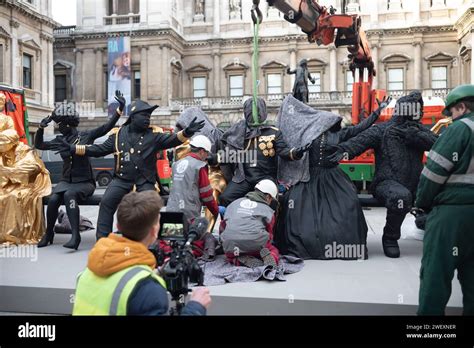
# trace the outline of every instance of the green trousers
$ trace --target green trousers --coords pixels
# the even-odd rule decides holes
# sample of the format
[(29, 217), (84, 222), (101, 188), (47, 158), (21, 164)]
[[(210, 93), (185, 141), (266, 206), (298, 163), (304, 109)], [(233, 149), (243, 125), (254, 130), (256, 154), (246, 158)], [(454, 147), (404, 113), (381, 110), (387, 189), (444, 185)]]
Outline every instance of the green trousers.
[(446, 306), (450, 297), (452, 289), (451, 283), (456, 269), (458, 273), (458, 277), (462, 290), (464, 315), (474, 315), (474, 205), (444, 205), (435, 207), (429, 214), (426, 225), (426, 231), (423, 243), (423, 257), (421, 263), (419, 301), (418, 315), (444, 315)]

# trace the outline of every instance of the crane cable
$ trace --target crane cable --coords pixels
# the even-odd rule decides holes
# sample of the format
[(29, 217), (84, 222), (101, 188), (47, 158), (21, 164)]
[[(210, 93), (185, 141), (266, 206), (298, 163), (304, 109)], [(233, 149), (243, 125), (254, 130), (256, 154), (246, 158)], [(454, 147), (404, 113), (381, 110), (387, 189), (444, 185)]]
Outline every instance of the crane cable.
[(253, 32), (254, 30), (253, 42), (252, 70), (253, 90), (253, 94), (252, 113), (254, 124), (253, 122), (252, 126), (256, 126), (260, 125), (258, 114), (258, 108), (257, 104), (258, 98), (258, 73), (259, 51), (259, 27), (263, 20), (263, 16), (261, 11), (259, 8), (259, 0), (253, 0), (253, 6), (251, 11), (251, 15), (253, 23)]

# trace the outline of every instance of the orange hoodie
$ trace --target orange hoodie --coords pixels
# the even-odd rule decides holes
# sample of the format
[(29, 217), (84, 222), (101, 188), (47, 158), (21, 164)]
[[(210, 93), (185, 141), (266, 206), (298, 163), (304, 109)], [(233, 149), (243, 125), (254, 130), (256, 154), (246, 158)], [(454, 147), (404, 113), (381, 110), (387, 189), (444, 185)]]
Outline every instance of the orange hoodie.
[(89, 254), (87, 267), (96, 275), (102, 277), (106, 277), (112, 274), (134, 265), (146, 265), (154, 269), (156, 265), (156, 259), (143, 243), (137, 242), (131, 240), (116, 234), (111, 233), (107, 238), (100, 239), (95, 245)]

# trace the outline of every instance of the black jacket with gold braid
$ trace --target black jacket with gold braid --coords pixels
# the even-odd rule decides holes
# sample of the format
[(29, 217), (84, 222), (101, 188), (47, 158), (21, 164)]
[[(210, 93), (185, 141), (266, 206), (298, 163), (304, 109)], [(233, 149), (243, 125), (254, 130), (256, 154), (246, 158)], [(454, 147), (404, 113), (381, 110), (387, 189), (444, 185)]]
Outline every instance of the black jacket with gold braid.
[(157, 154), (160, 150), (172, 148), (180, 145), (188, 139), (181, 132), (174, 134), (165, 134), (160, 127), (152, 126), (135, 141), (131, 140), (129, 135), (130, 125), (114, 129), (108, 139), (102, 145), (94, 145), (86, 147), (85, 155), (93, 157), (101, 157), (109, 154), (114, 153), (115, 157), (115, 177), (132, 182), (139, 185), (148, 182), (154, 185), (157, 181), (157, 170), (156, 166)]

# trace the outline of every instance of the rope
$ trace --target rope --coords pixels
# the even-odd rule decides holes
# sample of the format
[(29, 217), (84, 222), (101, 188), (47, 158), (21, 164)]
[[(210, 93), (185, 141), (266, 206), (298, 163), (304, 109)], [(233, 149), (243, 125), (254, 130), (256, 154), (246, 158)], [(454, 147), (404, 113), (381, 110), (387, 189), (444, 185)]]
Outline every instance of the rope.
[(258, 73), (259, 51), (259, 26), (263, 19), (263, 14), (259, 8), (259, 4), (260, 0), (253, 0), (253, 6), (251, 11), (251, 15), (253, 23), (254, 34), (253, 41), (253, 46), (252, 69), (253, 91), (252, 113), (254, 124), (253, 122), (252, 126), (259, 126), (260, 124), (258, 116), (258, 108), (257, 104), (258, 98)]

